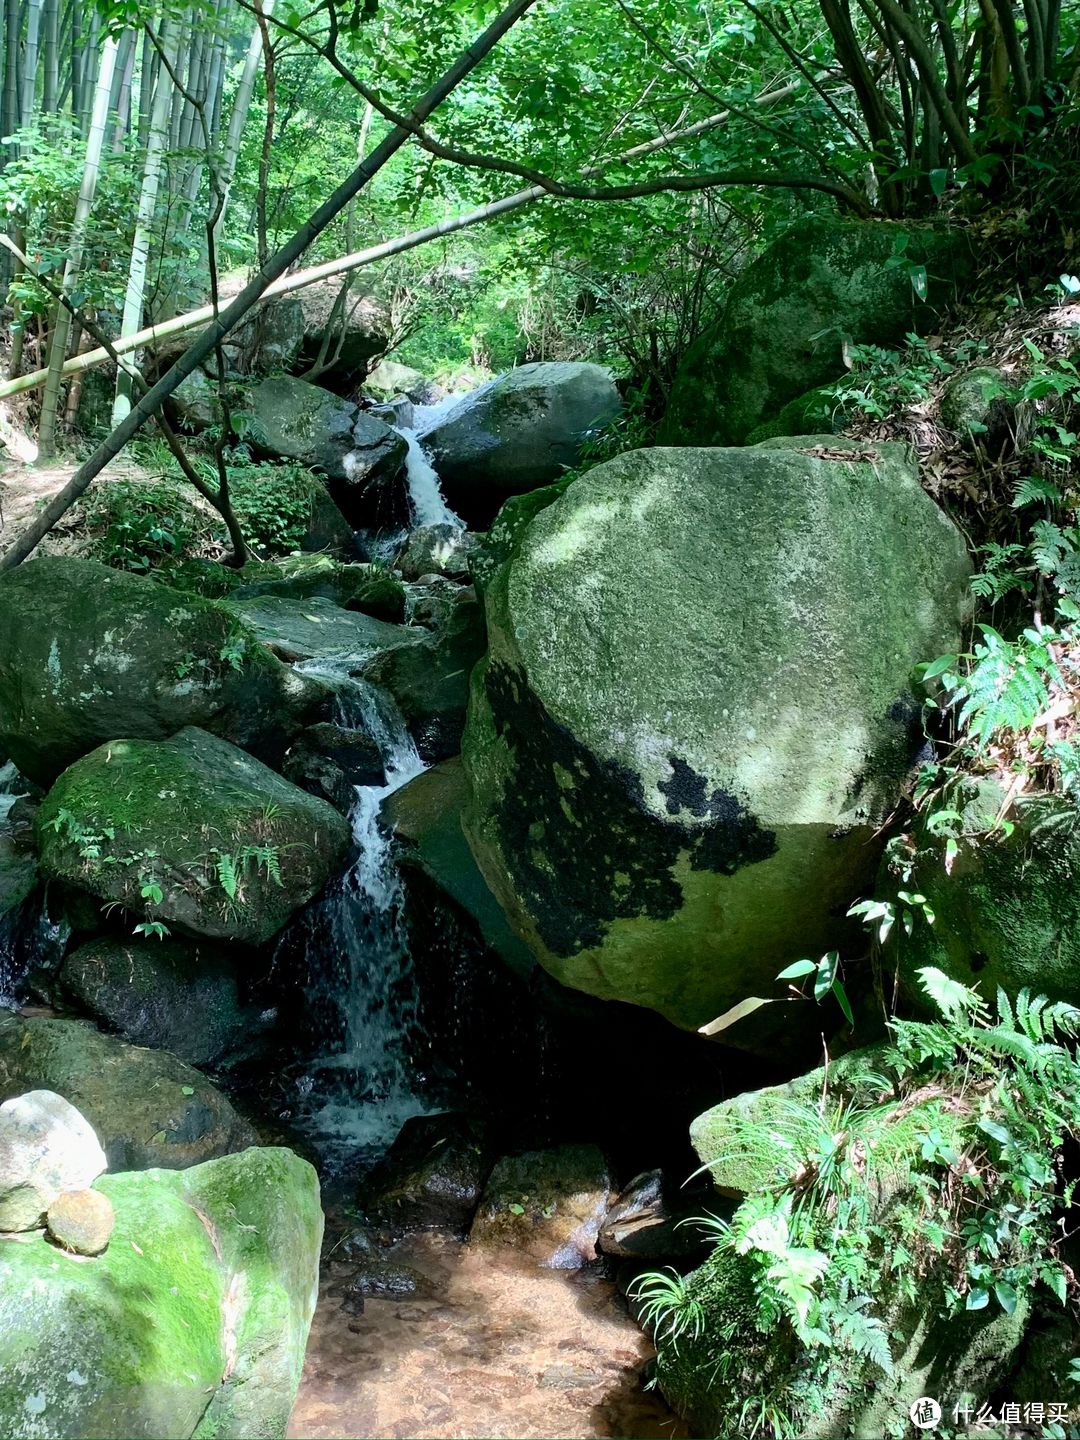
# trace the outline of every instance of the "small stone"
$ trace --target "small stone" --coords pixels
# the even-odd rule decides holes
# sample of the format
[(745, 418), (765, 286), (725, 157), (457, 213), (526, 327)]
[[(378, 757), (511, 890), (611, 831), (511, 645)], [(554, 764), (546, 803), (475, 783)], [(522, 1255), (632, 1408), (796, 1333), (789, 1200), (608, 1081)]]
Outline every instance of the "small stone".
[(100, 1255), (108, 1246), (115, 1224), (115, 1214), (111, 1201), (103, 1194), (90, 1188), (62, 1193), (50, 1206), (47, 1213), (47, 1230), (51, 1238), (64, 1249), (73, 1253), (88, 1256)]
[(45, 1211), (62, 1191), (85, 1188), (107, 1168), (107, 1160), (93, 1128), (80, 1112), (62, 1096), (46, 1089), (35, 1089), (0, 1104), (0, 1231), (21, 1231), (38, 1227)]

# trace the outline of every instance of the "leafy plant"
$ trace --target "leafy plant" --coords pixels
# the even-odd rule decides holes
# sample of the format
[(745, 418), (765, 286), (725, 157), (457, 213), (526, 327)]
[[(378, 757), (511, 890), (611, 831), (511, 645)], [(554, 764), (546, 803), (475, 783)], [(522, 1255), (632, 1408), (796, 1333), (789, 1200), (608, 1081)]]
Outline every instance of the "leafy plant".
[(652, 1333), (658, 1343), (666, 1341), (676, 1348), (680, 1339), (689, 1336), (697, 1339), (702, 1332), (704, 1313), (700, 1303), (688, 1288), (687, 1279), (672, 1269), (643, 1273), (633, 1281), (628, 1292), (629, 1297), (640, 1306), (639, 1315), (640, 1323)]

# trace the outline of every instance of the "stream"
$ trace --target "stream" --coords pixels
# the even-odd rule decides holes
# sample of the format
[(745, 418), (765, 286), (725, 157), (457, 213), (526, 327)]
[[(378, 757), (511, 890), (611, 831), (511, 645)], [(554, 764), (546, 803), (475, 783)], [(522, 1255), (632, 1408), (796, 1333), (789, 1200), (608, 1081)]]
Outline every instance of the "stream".
[[(397, 1237), (357, 1230), (355, 1184), (376, 1165), (408, 1117), (444, 1109), (461, 1095), (455, 1083), (425, 1073), (417, 1059), (424, 1051), (406, 912), (406, 891), (393, 840), (379, 820), (384, 800), (426, 769), (393, 701), (357, 677), (366, 657), (353, 654), (300, 667), (331, 681), (338, 690), (337, 724), (362, 729), (376, 740), (385, 770), (383, 783), (358, 787), (349, 818), (356, 856), (345, 876), (305, 920), (309, 978), (305, 1000), (320, 1046), (297, 1079), (293, 1120), (318, 1156), (328, 1222), (320, 1295), (289, 1435), (296, 1437), (520, 1437), (671, 1436), (685, 1433), (659, 1396), (643, 1390), (642, 1370), (652, 1351), (612, 1280), (593, 1267), (575, 1271), (544, 1268), (508, 1246), (476, 1250), (454, 1233), (438, 1230)], [(407, 474), (416, 526), (462, 524), (447, 506), (416, 431), (400, 429), (408, 443)], [(357, 1245), (402, 1278), (400, 1286), (356, 1301), (348, 1286), (357, 1272)], [(434, 422), (443, 407), (429, 407), (413, 421), (421, 430)], [(451, 1006), (468, 1005), (468, 996), (454, 992)]]

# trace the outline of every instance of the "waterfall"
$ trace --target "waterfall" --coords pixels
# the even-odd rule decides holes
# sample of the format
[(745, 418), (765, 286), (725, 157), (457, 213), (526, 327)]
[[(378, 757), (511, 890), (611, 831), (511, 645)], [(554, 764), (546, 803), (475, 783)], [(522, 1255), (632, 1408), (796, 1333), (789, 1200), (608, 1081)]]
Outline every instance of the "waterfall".
[(439, 477), (426, 455), (415, 430), (395, 425), (396, 432), (404, 438), (408, 447), (406, 458), (406, 475), (414, 522), (417, 527), (444, 525), (462, 528), (464, 523), (448, 506), (442, 494)]
[(425, 769), (392, 699), (348, 673), (363, 661), (351, 656), (333, 662), (315, 661), (297, 668), (333, 680), (339, 692), (337, 723), (354, 728), (362, 727), (376, 740), (385, 764), (385, 783), (359, 787), (349, 816), (358, 857), (336, 887), (307, 918), (310, 976), (308, 997), (327, 1048), (311, 1062), (301, 1085), (303, 1118), (312, 1138), (332, 1163), (386, 1147), (407, 1117), (424, 1111), (408, 1051), (416, 1027), (416, 999), (404, 913), (404, 890), (392, 839), (378, 821), (384, 799)]

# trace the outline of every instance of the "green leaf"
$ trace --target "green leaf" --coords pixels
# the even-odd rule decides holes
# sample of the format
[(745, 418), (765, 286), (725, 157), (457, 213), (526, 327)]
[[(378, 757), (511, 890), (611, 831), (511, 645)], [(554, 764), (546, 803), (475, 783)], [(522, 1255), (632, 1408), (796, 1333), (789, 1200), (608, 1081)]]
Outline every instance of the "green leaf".
[(1018, 1297), (1015, 1287), (1007, 1282), (999, 1281), (994, 1285), (994, 1293), (1005, 1314), (1012, 1315), (1016, 1309)]
[(929, 171), (929, 181), (932, 192), (936, 198), (941, 198), (946, 188), (948, 180), (948, 171), (943, 168), (936, 168)]
[(508, 1207), (509, 1212), (517, 1216), (521, 1216), (525, 1214), (524, 1207), (518, 1203), (511, 1203)]
[(984, 1117), (978, 1121), (978, 1128), (1002, 1145), (1011, 1142), (1012, 1136), (1006, 1128), (996, 1122)]
[(839, 965), (839, 952), (831, 951), (822, 957), (817, 968), (817, 973), (814, 984), (814, 999), (820, 1003), (830, 992), (836, 979)]
[(926, 266), (912, 266), (909, 271), (910, 281), (915, 294), (920, 301), (926, 301), (928, 290), (928, 278)]
[(987, 1290), (983, 1288), (972, 1288), (967, 1295), (966, 1304), (965, 1308), (970, 1311), (985, 1309), (989, 1302), (989, 1294)]
[(818, 963), (807, 959), (801, 959), (779, 972), (776, 978), (780, 980), (801, 978), (816, 972), (818, 968)]
[(186, 1096), (193, 1096), (195, 1093), (194, 1087), (187, 1085), (181, 1086), (181, 1093)]
[(833, 984), (832, 991), (842, 1011), (849, 1026), (853, 1028), (855, 1024), (853, 1012), (845, 990), (841, 982), (837, 980)]

